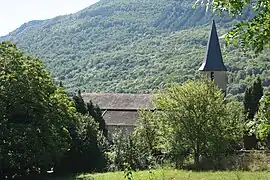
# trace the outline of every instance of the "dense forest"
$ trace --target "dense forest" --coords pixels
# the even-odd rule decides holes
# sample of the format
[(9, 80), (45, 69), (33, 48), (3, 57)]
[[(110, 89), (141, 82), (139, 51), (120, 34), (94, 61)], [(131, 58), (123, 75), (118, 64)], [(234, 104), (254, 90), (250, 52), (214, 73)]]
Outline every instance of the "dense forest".
[[(207, 11), (205, 7), (192, 8), (195, 1), (191, 0), (102, 0), (95, 4), (74, 14), (62, 16), (42, 21), (32, 21), (23, 25), (5, 37), (0, 37), (0, 40), (10, 40), (17, 44), (19, 48), (31, 55), (36, 56), (44, 60), (46, 67), (53, 74), (55, 81), (61, 81), (70, 93), (79, 89), (83, 91), (108, 92), (142, 93), (151, 92), (158, 88), (163, 87), (170, 83), (182, 83), (188, 79), (194, 79), (198, 74), (197, 70), (204, 57), (212, 18), (216, 20), (219, 36), (223, 37), (235, 22), (252, 17), (253, 13), (250, 9), (246, 9), (243, 17), (230, 17), (225, 14), (219, 16)], [(225, 63), (229, 71), (229, 80), (228, 95), (241, 99), (246, 87), (251, 83), (255, 76), (260, 75), (262, 83), (265, 87), (270, 85), (270, 66), (269, 51), (256, 56), (251, 52), (244, 52), (237, 48), (227, 46), (221, 37), (221, 44)]]

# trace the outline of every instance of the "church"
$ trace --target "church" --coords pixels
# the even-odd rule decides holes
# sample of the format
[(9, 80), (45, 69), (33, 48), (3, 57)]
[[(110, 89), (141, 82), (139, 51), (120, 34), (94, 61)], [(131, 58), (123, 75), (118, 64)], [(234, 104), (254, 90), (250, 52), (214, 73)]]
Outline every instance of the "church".
[[(128, 133), (133, 131), (136, 126), (136, 121), (139, 117), (138, 109), (139, 110), (143, 108), (148, 109), (153, 111), (155, 110), (151, 102), (151, 94), (132, 94), (110, 93), (82, 93), (82, 96), (85, 102), (89, 102), (91, 100), (94, 104), (98, 104), (101, 109), (103, 113), (104, 120), (105, 120), (109, 135), (120, 129), (124, 132)], [(226, 73), (227, 69), (224, 65), (218, 36), (216, 28), (215, 21), (213, 21), (208, 41), (205, 57), (202, 64), (199, 68), (200, 72), (206, 75), (213, 80), (218, 87), (226, 94), (227, 82), (227, 77)]]

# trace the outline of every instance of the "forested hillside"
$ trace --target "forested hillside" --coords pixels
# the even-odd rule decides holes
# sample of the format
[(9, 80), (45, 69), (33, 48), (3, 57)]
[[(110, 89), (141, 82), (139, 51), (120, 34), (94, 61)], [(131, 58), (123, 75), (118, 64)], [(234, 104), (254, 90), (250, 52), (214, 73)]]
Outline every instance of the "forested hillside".
[[(1, 37), (0, 40), (10, 40), (16, 43), (20, 48), (33, 56), (37, 56), (44, 60), (47, 68), (57, 80), (61, 81), (71, 92), (79, 89), (83, 91), (106, 92), (148, 92), (172, 82), (181, 83), (196, 76), (198, 67), (203, 60), (212, 18), (216, 18), (219, 36), (224, 35), (237, 20), (242, 18), (230, 18), (226, 16), (219, 17), (207, 12), (204, 7), (192, 8), (194, 0), (101, 0), (101, 1), (77, 13), (42, 21), (32, 21), (23, 25), (19, 28), (5, 37)], [(229, 83), (228, 94), (237, 95), (244, 92), (247, 84), (251, 84), (254, 75), (260, 75), (264, 86), (270, 86), (270, 53), (266, 52), (256, 57), (251, 53), (244, 53), (237, 49), (230, 47), (225, 49), (223, 40), (221, 39), (224, 60), (229, 70)], [(243, 18), (248, 18), (252, 16), (252, 12), (247, 9)]]

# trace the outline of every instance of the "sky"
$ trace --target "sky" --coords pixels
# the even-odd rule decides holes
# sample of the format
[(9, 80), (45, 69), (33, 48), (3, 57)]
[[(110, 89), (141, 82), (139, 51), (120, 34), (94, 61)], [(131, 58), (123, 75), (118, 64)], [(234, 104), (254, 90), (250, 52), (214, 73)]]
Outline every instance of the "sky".
[(99, 0), (0, 0), (0, 36), (3, 36), (14, 30), (23, 24), (32, 20), (40, 20), (49, 19), (61, 15), (69, 14), (74, 13), (91, 5)]

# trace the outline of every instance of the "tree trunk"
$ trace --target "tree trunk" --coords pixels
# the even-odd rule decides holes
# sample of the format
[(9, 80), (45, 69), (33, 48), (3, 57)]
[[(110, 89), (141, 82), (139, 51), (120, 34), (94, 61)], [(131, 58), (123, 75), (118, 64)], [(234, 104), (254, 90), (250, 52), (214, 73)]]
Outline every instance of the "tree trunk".
[(197, 152), (199, 151), (195, 151), (194, 156), (194, 162), (196, 166), (197, 168), (199, 164), (200, 159), (199, 161), (199, 158), (200, 154)]
[(199, 164), (200, 159), (199, 161), (200, 153), (200, 145), (198, 137), (196, 140), (196, 144), (194, 152), (194, 162), (196, 166), (197, 169)]

